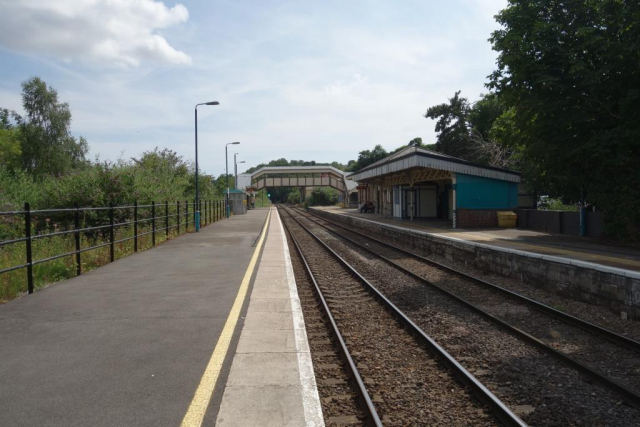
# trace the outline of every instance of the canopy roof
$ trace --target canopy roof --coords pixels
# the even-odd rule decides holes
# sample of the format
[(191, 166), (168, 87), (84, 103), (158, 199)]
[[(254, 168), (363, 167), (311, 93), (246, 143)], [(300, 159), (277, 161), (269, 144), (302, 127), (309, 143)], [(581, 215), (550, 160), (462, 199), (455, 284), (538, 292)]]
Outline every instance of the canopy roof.
[(513, 182), (520, 182), (520, 173), (515, 171), (474, 163), (455, 157), (433, 151), (415, 147), (407, 147), (364, 168), (347, 176), (347, 179), (354, 181), (360, 181), (377, 177), (413, 168), (426, 168), (502, 180)]

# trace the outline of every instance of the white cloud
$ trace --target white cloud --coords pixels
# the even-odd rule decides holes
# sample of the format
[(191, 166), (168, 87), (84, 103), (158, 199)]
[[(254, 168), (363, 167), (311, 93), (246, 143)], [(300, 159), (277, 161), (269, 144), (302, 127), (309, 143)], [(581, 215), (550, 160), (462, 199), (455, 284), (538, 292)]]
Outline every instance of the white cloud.
[(144, 60), (172, 64), (191, 64), (191, 59), (189, 55), (172, 47), (158, 31), (186, 22), (189, 15), (187, 10), (181, 3), (169, 8), (162, 2), (151, 0), (0, 0), (0, 46), (17, 52), (49, 55), (67, 62), (78, 60), (97, 62), (102, 66), (138, 67)]

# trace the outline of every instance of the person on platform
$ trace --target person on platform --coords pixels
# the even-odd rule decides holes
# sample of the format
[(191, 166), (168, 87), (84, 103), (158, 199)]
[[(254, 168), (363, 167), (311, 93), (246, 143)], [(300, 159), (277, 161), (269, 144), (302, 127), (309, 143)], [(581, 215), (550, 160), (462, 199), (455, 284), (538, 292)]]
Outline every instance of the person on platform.
[(365, 203), (360, 210), (360, 213), (372, 213), (375, 208), (372, 202), (370, 201), (369, 201)]

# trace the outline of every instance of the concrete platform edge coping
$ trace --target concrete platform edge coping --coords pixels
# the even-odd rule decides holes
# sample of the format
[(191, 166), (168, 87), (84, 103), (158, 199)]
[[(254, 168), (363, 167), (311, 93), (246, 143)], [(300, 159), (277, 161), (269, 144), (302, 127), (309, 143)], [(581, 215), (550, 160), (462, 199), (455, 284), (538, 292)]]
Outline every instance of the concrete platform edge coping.
[(311, 210), (337, 215), (344, 215), (359, 221), (371, 223), (388, 228), (412, 234), (425, 235), (437, 240), (454, 241), (465, 245), (478, 247), (496, 251), (518, 255), (531, 258), (544, 259), (542, 260), (563, 264), (570, 265), (635, 279), (640, 279), (640, 273), (634, 271), (614, 267), (610, 267), (586, 261), (576, 260), (548, 255), (540, 254), (479, 243), (449, 236), (443, 236), (425, 231), (410, 229), (394, 225), (357, 217), (343, 213), (337, 213), (326, 210), (320, 210), (311, 208)]
[(276, 208), (276, 215), (280, 224), (286, 270), (290, 296), (293, 319), (299, 371), (302, 390), (302, 396), (306, 425), (310, 427), (321, 427), (325, 426), (311, 357), (308, 344), (304, 319), (290, 256), (287, 240), (281, 218)]

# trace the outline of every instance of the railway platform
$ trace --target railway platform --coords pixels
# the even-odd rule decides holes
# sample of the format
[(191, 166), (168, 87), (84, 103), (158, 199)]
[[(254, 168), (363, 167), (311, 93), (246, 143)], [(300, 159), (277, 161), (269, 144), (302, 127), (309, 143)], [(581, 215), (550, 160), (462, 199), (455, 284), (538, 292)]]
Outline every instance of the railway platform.
[(640, 272), (640, 250), (605, 244), (592, 239), (520, 229), (452, 229), (449, 221), (425, 219), (402, 220), (386, 217), (381, 214), (361, 213), (356, 209), (344, 209), (333, 207), (317, 207), (313, 209), (329, 210), (331, 213), (350, 216), (361, 219), (418, 231), (442, 237), (491, 246), (497, 248), (509, 249), (536, 254), (581, 261), (616, 268)]
[(138, 253), (0, 306), (0, 425), (24, 426), (41, 425), (55, 426), (172, 425), (194, 426), (211, 425), (218, 419), (218, 425), (270, 425), (264, 421), (274, 419), (274, 425), (299, 425), (322, 414), (313, 411), (314, 381), (308, 358), (303, 321), (296, 314), (295, 286), (291, 288), (291, 268), (276, 210), (258, 209), (205, 227), (200, 232), (181, 236), (153, 249)]

